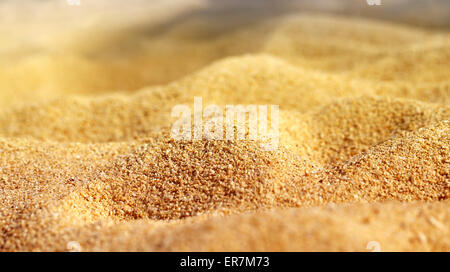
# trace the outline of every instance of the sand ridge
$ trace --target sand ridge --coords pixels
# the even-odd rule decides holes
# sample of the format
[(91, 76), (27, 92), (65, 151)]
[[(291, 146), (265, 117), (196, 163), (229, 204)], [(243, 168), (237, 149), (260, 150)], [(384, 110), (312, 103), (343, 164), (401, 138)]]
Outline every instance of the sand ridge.
[[(67, 45), (85, 44), (83, 50), (73, 52), (73, 56), (42, 51), (19, 53), (17, 61), (6, 59), (0, 63), (0, 143), (0, 251), (65, 251), (70, 240), (78, 242), (83, 250), (208, 251), (288, 251), (297, 250), (366, 251), (367, 242), (378, 241), (384, 250), (449, 250), (450, 144), (450, 63), (447, 33), (367, 20), (308, 14), (293, 14), (218, 33), (207, 27), (210, 17), (192, 18), (168, 28), (165, 32), (148, 34), (139, 23), (134, 22), (129, 32), (108, 33), (103, 43), (101, 36), (90, 47), (83, 34), (68, 40)], [(212, 140), (174, 141), (170, 136), (172, 106), (179, 104), (192, 105), (194, 96), (201, 96), (205, 104), (274, 104), (280, 106), (280, 147), (274, 151), (263, 151), (257, 141), (234, 141)], [(102, 50), (115, 39), (125, 34), (130, 46)]]

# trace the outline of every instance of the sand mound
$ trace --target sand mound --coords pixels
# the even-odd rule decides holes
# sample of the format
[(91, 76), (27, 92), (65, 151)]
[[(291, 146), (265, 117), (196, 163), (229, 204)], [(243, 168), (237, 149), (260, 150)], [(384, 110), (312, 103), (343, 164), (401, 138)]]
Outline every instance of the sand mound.
[[(101, 232), (93, 225), (84, 229), (88, 233), (79, 243), (84, 250), (131, 251), (296, 251), (414, 251), (418, 248), (433, 251), (449, 251), (450, 243), (448, 239), (449, 210), (448, 201), (438, 203), (416, 203), (408, 204), (392, 203), (368, 205), (351, 205), (316, 208), (302, 208), (236, 215), (224, 218), (191, 220), (181, 223), (177, 222), (160, 225), (156, 222), (142, 221), (112, 225), (104, 224)], [(77, 236), (72, 234), (65, 237), (66, 241)], [(60, 243), (59, 250), (65, 250), (64, 244)], [(74, 233), (81, 232), (73, 229)]]
[(425, 126), (450, 118), (450, 108), (443, 106), (423, 103), (411, 100), (384, 98), (386, 97), (359, 97), (344, 99), (322, 107), (309, 113), (312, 133), (311, 142), (316, 142), (323, 163), (334, 163), (348, 159), (355, 155), (359, 154), (366, 151), (371, 147), (379, 144), (390, 138), (400, 135), (406, 131), (414, 131)]
[(405, 132), (403, 136), (396, 137), (373, 147), (367, 151), (353, 157), (349, 160), (318, 172), (314, 172), (301, 181), (298, 187), (303, 202), (315, 204), (321, 203), (338, 202), (397, 200), (407, 201), (416, 200), (444, 200), (449, 198), (449, 169), (448, 165), (449, 155), (449, 139), (448, 135), (449, 129), (448, 121), (429, 127), (420, 129), (414, 132)]
[[(225, 214), (279, 207), (309, 206), (344, 202), (370, 202), (384, 200), (414, 201), (419, 200), (444, 200), (450, 197), (448, 173), (449, 149), (449, 125), (447, 121), (430, 127), (404, 133), (342, 163), (330, 168), (317, 167), (286, 150), (273, 152), (261, 151), (257, 144), (249, 142), (232, 143), (219, 141), (178, 142), (156, 138), (137, 144), (95, 144), (83, 145), (63, 144), (29, 145), (5, 143), (9, 156), (5, 157), (3, 169), (18, 167), (3, 174), (3, 202), (8, 204), (2, 210), (2, 228), (7, 238), (1, 241), (3, 250), (45, 249), (46, 245), (65, 228), (79, 228), (96, 222), (127, 221), (138, 219), (176, 219), (202, 215)], [(65, 160), (65, 164), (55, 168), (58, 160)], [(11, 184), (7, 181), (19, 179), (23, 182)], [(33, 160), (39, 159), (40, 164), (29, 164)]]
[[(224, 105), (229, 104), (261, 104), (282, 105), (283, 110), (305, 112), (315, 107), (332, 103), (337, 98), (373, 94), (410, 98), (428, 97), (431, 89), (423, 88), (411, 93), (397, 85), (371, 87), (368, 82), (350, 79), (346, 77), (301, 69), (271, 56), (261, 55), (259, 56), (245, 56), (233, 58), (218, 62), (191, 76), (165, 86), (150, 88), (130, 96), (116, 94), (93, 98), (83, 97), (60, 98), (49, 102), (12, 107), (0, 112), (0, 133), (5, 136), (30, 136), (42, 140), (93, 142), (122, 141), (147, 136), (152, 132), (168, 126), (172, 120), (170, 116), (171, 108), (179, 104), (192, 105), (194, 96), (202, 97), (205, 105), (210, 104)], [(446, 105), (450, 95), (446, 86), (431, 99)], [(390, 92), (393, 88), (397, 92)]]
[[(369, 241), (379, 242), (382, 250), (449, 250), (450, 146), (449, 34), (374, 21), (307, 14), (279, 16), (244, 23), (213, 23), (217, 18), (197, 10), (187, 15), (151, 23), (141, 18), (118, 23), (128, 25), (115, 31), (100, 32), (91, 42), (95, 27), (87, 29), (74, 22), (64, 27), (76, 29), (72, 38), (57, 31), (18, 48), (23, 33), (0, 47), (0, 54), (7, 56), (0, 63), (0, 214), (0, 251), (34, 250), (65, 251), (70, 241), (78, 242), (83, 250), (218, 251), (349, 250), (366, 251)], [(173, 140), (170, 134), (172, 122), (171, 109), (181, 103), (192, 109), (195, 97), (201, 97), (204, 105), (276, 105), (280, 106), (279, 147), (272, 151), (264, 151), (259, 140)], [(115, 21), (113, 16), (99, 19), (98, 31)]]
[[(242, 56), (218, 62), (193, 75), (166, 86), (144, 90), (132, 96), (117, 95), (98, 98), (62, 98), (54, 101), (31, 106), (24, 105), (3, 111), (0, 120), (2, 134), (6, 136), (31, 136), (40, 139), (89, 142), (125, 140), (135, 136), (143, 136), (155, 127), (171, 124), (170, 116), (171, 108), (178, 104), (192, 105), (194, 96), (201, 96), (206, 104), (266, 104), (283, 105), (283, 109), (294, 109), (300, 111), (305, 111), (313, 106), (331, 102), (336, 97), (355, 95), (359, 92), (358, 85), (345, 81), (338, 77), (299, 69), (273, 57), (267, 56)], [(246, 96), (241, 95), (245, 92)]]
[[(133, 91), (153, 84), (166, 84), (197, 71), (215, 61), (233, 56), (251, 53), (266, 53), (283, 59), (302, 68), (333, 72), (349, 72), (356, 77), (390, 80), (403, 78), (417, 82), (439, 74), (439, 80), (448, 82), (445, 76), (448, 69), (445, 65), (448, 60), (448, 34), (439, 33), (374, 21), (355, 20), (316, 14), (299, 14), (282, 17), (272, 17), (238, 24), (244, 18), (238, 17), (233, 25), (229, 16), (225, 18), (194, 12), (189, 16), (171, 20), (173, 15), (166, 15), (168, 23), (157, 29), (154, 21), (164, 16), (158, 12), (149, 22), (148, 16), (135, 16), (145, 11), (133, 12), (125, 9), (120, 16), (111, 15), (85, 24), (72, 20), (62, 27), (64, 32), (53, 26), (46, 27), (55, 30), (36, 40), (27, 40), (28, 32), (11, 34), (1, 40), (12, 44), (3, 50), (4, 59), (0, 63), (0, 87), (4, 90), (0, 95), (2, 105), (8, 104), (35, 101), (45, 101), (70, 94), (102, 94), (110, 92)], [(197, 1), (186, 1), (178, 8), (170, 8), (174, 14)], [(113, 22), (118, 17), (132, 22)], [(29, 22), (24, 28), (37, 31)], [(9, 33), (10, 22), (5, 27), (5, 32)], [(434, 72), (428, 73), (428, 68), (433, 68)], [(112, 32), (111, 26), (117, 27)], [(30, 95), (30, 89), (35, 93)], [(27, 80), (22, 80), (25, 75)]]
[(428, 251), (448, 251), (450, 247), (448, 236), (449, 213), (448, 201), (429, 203), (418, 202), (407, 204), (394, 202), (381, 204), (349, 205), (337, 206), (333, 205), (317, 208), (297, 208), (240, 214), (231, 216), (210, 218), (198, 217), (186, 220), (169, 222), (139, 220), (131, 222), (115, 223), (103, 221), (80, 227), (74, 226), (60, 230), (55, 234), (50, 231), (31, 247), (35, 250), (51, 249), (59, 251), (68, 251), (67, 244), (76, 240), (82, 251), (374, 251), (415, 251), (419, 248)]

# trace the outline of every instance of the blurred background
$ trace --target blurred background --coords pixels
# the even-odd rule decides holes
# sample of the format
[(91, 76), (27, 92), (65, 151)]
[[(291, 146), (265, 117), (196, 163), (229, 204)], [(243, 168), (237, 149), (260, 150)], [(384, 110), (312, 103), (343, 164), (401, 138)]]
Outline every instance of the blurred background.
[[(325, 14), (332, 14), (345, 19), (337, 21), (350, 25), (352, 36), (367, 32), (369, 21), (381, 20), (380, 28), (397, 24), (413, 26), (428, 32), (448, 33), (450, 26), (450, 0), (380, 0), (380, 5), (369, 5), (367, 0), (71, 0), (0, 0), (0, 96), (10, 97), (12, 93), (18, 101), (37, 100), (72, 93), (89, 95), (123, 91), (135, 91), (147, 86), (165, 84), (201, 68), (222, 57), (258, 52), (276, 33), (281, 20), (275, 18), (285, 18), (291, 14), (305, 13), (303, 27), (298, 29), (299, 37), (330, 36), (334, 34), (334, 21), (325, 19), (317, 21), (306, 19)], [(297, 41), (305, 49), (310, 47), (309, 41)], [(339, 60), (336, 65), (327, 69), (339, 72)], [(354, 23), (344, 18), (364, 18)], [(311, 49), (308, 57), (318, 54)], [(409, 36), (408, 31), (401, 30), (403, 36)], [(329, 52), (336, 49), (330, 43)], [(383, 29), (376, 29), (377, 33), (383, 33)], [(369, 50), (368, 45), (359, 51)], [(348, 51), (355, 52), (354, 48), (349, 47)]]
[[(0, 0), (0, 20), (4, 21), (13, 20), (17, 18), (26, 18), (27, 20), (38, 19), (43, 15), (49, 18), (49, 10), (54, 20), (71, 18), (75, 15), (79, 15), (88, 12), (87, 16), (97, 16), (113, 13), (117, 16), (133, 13), (138, 17), (152, 10), (158, 10), (165, 14), (172, 12), (177, 13), (183, 10), (182, 15), (179, 14), (178, 19), (200, 13), (208, 14), (214, 16), (239, 16), (245, 14), (246, 19), (254, 19), (254, 17), (295, 13), (301, 11), (312, 11), (371, 18), (376, 18), (428, 27), (448, 28), (450, 24), (450, 1), (446, 0), (186, 0), (182, 1), (178, 0)], [(369, 5), (368, 2), (380, 2), (380, 5)], [(152, 17), (159, 15), (151, 13)], [(70, 6), (74, 9), (66, 9)]]
[[(117, 37), (119, 32), (136, 32), (147, 37), (163, 34), (189, 21), (196, 20), (196, 36), (213, 38), (242, 27), (279, 17), (295, 13), (330, 14), (349, 17), (359, 17), (411, 25), (433, 30), (446, 31), (450, 28), (450, 0), (444, 0), (0, 0), (0, 57), (15, 57), (17, 49), (30, 51), (42, 48), (67, 50), (67, 45), (71, 44), (73, 49), (79, 51), (92, 50), (95, 43), (102, 43), (111, 36)], [(381, 5), (368, 5), (370, 1), (379, 1)], [(87, 46), (84, 40), (87, 36), (89, 41)], [(195, 34), (186, 31), (187, 36)]]

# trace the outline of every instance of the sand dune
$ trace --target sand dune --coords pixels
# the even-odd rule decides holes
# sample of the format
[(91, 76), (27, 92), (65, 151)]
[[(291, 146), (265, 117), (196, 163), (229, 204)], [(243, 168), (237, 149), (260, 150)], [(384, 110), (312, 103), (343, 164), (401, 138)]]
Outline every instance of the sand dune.
[[(239, 251), (243, 249), (254, 251), (367, 251), (378, 250), (370, 243), (377, 242), (381, 251), (414, 251), (418, 248), (431, 251), (448, 251), (450, 244), (448, 238), (448, 200), (447, 202), (400, 204), (391, 203), (368, 205), (355, 205), (333, 206), (318, 208), (301, 208), (236, 215), (224, 218), (189, 220), (185, 223), (175, 223), (162, 225), (156, 222), (142, 221), (130, 222), (112, 225), (103, 224), (101, 236), (95, 226), (89, 226), (88, 235), (80, 242), (89, 250), (183, 251)], [(62, 242), (59, 249), (64, 250)], [(125, 238), (128, 242), (124, 243)]]
[[(241, 26), (213, 25), (211, 16), (194, 16), (166, 25), (159, 32), (141, 17), (129, 22), (129, 27), (100, 34), (91, 43), (89, 33), (75, 23), (66, 25), (78, 31), (73, 37), (61, 36), (31, 42), (30, 49), (17, 48), (13, 42), (0, 47), (0, 54), (7, 56), (0, 61), (0, 235), (0, 251), (65, 251), (70, 240), (79, 243), (83, 250), (108, 251), (137, 250), (160, 251), (318, 251), (366, 251), (368, 242), (377, 241), (383, 250), (432, 251), (450, 251), (449, 231), (450, 163), (450, 50), (448, 33), (376, 21), (311, 14), (292, 14), (255, 22)], [(170, 135), (172, 106), (183, 104), (192, 107), (194, 96), (203, 97), (203, 104), (271, 104), (280, 106), (280, 145), (276, 151), (263, 151), (258, 141), (244, 140), (235, 141), (211, 140), (175, 141)], [(113, 18), (100, 19), (99, 30)], [(57, 52), (60, 48), (73, 49), (70, 53)]]
[[(40, 100), (72, 94), (102, 94), (114, 91), (134, 91), (149, 85), (164, 84), (188, 75), (215, 61), (231, 56), (253, 53), (266, 53), (286, 60), (303, 68), (335, 72), (352, 72), (357, 77), (384, 79), (391, 77), (398, 79), (407, 75), (415, 81), (422, 81), (421, 73), (431, 65), (437, 66), (429, 75), (439, 76), (439, 82), (449, 80), (445, 78), (447, 71), (449, 34), (423, 30), (366, 20), (358, 20), (357, 25), (350, 19), (326, 16), (316, 14), (308, 15), (301, 14), (255, 22), (244, 26), (231, 28), (226, 25), (229, 20), (222, 20), (209, 16), (191, 16), (181, 22), (170, 25), (160, 33), (152, 31), (155, 22), (135, 23), (128, 27), (121, 27), (114, 31), (103, 31), (106, 24), (111, 23), (111, 18), (93, 24), (98, 31), (94, 34), (84, 25), (79, 26), (75, 23), (64, 26), (79, 34), (61, 38), (59, 34), (49, 35), (46, 40), (54, 41), (36, 45), (32, 43), (26, 48), (12, 46), (5, 50), (3, 59), (0, 63), (0, 87), (5, 90), (5, 98), (17, 102)], [(26, 38), (13, 36), (10, 40), (21, 42)], [(30, 89), (37, 94), (29, 95)], [(375, 69), (371, 68), (373, 64), (378, 63)], [(63, 44), (53, 40), (64, 40)], [(25, 74), (28, 80), (21, 80)], [(418, 55), (417, 51), (425, 51)], [(56, 44), (60, 47), (52, 48)], [(401, 71), (407, 69), (408, 73)]]
[[(296, 207), (346, 202), (370, 202), (388, 200), (415, 201), (419, 200), (440, 201), (448, 198), (449, 124), (445, 121), (413, 132), (403, 132), (380, 144), (375, 144), (368, 150), (340, 163), (319, 165), (288, 150), (281, 149), (276, 152), (261, 151), (258, 145), (250, 142), (234, 143), (219, 141), (175, 142), (165, 135), (138, 142), (110, 144), (68, 144), (5, 140), (2, 147), (4, 153), (2, 166), (3, 172), (3, 203), (12, 203), (2, 209), (4, 230), (7, 238), (1, 242), (5, 250), (22, 250), (26, 248), (46, 250), (38, 244), (46, 241), (49, 229), (59, 229), (69, 226), (73, 227), (103, 221), (128, 221), (138, 219), (177, 219), (205, 214), (225, 214), (279, 207)], [(353, 152), (344, 146), (336, 149)], [(330, 151), (326, 149), (321, 155), (325, 156)]]
[[(165, 86), (150, 87), (132, 95), (119, 94), (96, 97), (72, 97), (53, 99), (49, 102), (11, 107), (0, 111), (0, 133), (5, 136), (30, 136), (43, 140), (93, 142), (118, 141), (145, 136), (150, 132), (170, 123), (170, 110), (174, 105), (181, 104), (192, 105), (194, 96), (201, 96), (207, 104), (268, 104), (283, 105), (282, 109), (303, 112), (311, 111), (315, 107), (329, 103), (340, 97), (350, 97), (370, 94), (397, 97), (416, 98), (422, 96), (429, 98), (430, 86), (409, 92), (396, 84), (371, 86), (370, 82), (352, 79), (342, 76), (300, 69), (276, 58), (264, 55), (237, 57), (215, 63), (197, 73)], [(432, 101), (447, 105), (450, 93), (447, 88), (434, 93)]]

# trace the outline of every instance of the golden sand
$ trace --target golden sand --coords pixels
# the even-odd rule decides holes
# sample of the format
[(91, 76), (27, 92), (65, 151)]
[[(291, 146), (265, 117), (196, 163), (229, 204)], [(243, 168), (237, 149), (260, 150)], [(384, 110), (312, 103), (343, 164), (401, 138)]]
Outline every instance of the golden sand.
[[(72, 241), (84, 251), (368, 251), (371, 242), (376, 242), (386, 251), (450, 251), (450, 36), (446, 31), (428, 30), (376, 21), (307, 14), (290, 14), (230, 29), (212, 29), (210, 17), (194, 16), (159, 33), (146, 31), (139, 17), (126, 28), (99, 34), (91, 41), (92, 28), (72, 27), (78, 32), (72, 37), (60, 34), (30, 42), (30, 48), (21, 48), (11, 39), (0, 48), (0, 101), (0, 251), (67, 251)], [(194, 96), (203, 97), (203, 104), (274, 104), (280, 106), (280, 145), (276, 151), (263, 151), (257, 141), (231, 141), (209, 140), (177, 141), (170, 138), (171, 108), (178, 104), (192, 105)], [(100, 18), (96, 27), (103, 29), (110, 18)]]

